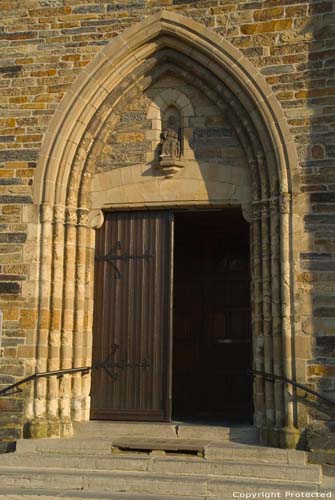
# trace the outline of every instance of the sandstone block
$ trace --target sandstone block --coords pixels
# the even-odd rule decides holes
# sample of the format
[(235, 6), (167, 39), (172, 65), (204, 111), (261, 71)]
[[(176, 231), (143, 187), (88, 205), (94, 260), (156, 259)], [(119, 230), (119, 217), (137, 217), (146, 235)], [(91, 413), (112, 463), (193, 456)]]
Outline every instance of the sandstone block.
[(311, 153), (313, 158), (318, 159), (323, 159), (325, 155), (324, 147), (321, 145), (313, 145), (311, 149)]
[(311, 365), (309, 366), (308, 367), (308, 374), (312, 376), (335, 376), (335, 366), (327, 365)]
[(306, 16), (307, 10), (307, 5), (294, 5), (286, 7), (286, 15), (289, 17), (302, 17)]
[(334, 9), (333, 2), (329, 1), (325, 1), (323, 2), (317, 2), (319, 3), (309, 5), (309, 15), (321, 14), (327, 12), (333, 12)]
[(0, 281), (0, 293), (3, 294), (8, 295), (6, 294), (14, 295), (18, 295), (20, 292), (20, 285), (19, 283), (11, 282), (5, 282), (1, 283)]
[(15, 127), (16, 123), (16, 122), (15, 118), (9, 117), (11, 118), (0, 118), (0, 127)]
[(16, 59), (16, 64), (22, 65), (26, 65), (31, 64), (35, 61), (34, 60), (32, 57), (28, 57), (24, 58), (20, 58)]
[(71, 55), (66, 55), (61, 58), (64, 61), (76, 61), (80, 60), (81, 56), (78, 54), (72, 54), (74, 55), (69, 54)]
[(241, 26), (241, 31), (243, 34), (247, 34), (251, 35), (256, 33), (260, 33), (275, 32), (287, 30), (292, 27), (292, 19), (283, 19), (276, 21), (269, 21), (260, 23), (246, 24)]
[(273, 7), (273, 8), (258, 10), (254, 11), (254, 20), (258, 22), (261, 21), (265, 21), (272, 20), (278, 18), (283, 17), (284, 12), (284, 8), (282, 7)]
[(36, 327), (37, 315), (35, 310), (33, 309), (21, 309), (20, 314), (20, 321), (19, 323), (21, 328), (24, 328), (31, 329)]
[(134, 143), (140, 143), (145, 141), (145, 134), (142, 132), (123, 132), (125, 133), (120, 133), (118, 134), (116, 139), (118, 143), (129, 143), (127, 142)]
[(2, 170), (0, 170), (0, 178), (4, 177), (6, 178), (11, 177), (11, 171), (6, 169)]
[(262, 74), (266, 75), (279, 74), (293, 73), (295, 70), (294, 66), (289, 64), (285, 65), (282, 65), (278, 64), (273, 66), (268, 66), (264, 68), (261, 70)]

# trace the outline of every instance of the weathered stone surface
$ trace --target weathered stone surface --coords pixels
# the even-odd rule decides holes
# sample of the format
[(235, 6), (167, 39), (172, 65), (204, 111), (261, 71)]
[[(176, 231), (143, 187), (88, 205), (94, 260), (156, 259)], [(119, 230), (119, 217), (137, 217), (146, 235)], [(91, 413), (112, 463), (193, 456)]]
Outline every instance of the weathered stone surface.
[(318, 203), (335, 203), (335, 192), (329, 192), (327, 193), (313, 193), (310, 195), (310, 199), (313, 204), (313, 202)]
[[(295, 331), (303, 330), (314, 342), (315, 356), (323, 353), (327, 374), (314, 367), (309, 374), (306, 365), (322, 366), (307, 357), (303, 358), (304, 368), (297, 371), (302, 378), (324, 379), (325, 391), (335, 378), (325, 354), (333, 359), (330, 333), (333, 329), (334, 307), (326, 296), (333, 294), (335, 223), (334, 212), (335, 172), (334, 121), (335, 111), (334, 6), (332, 1), (306, 2), (268, 0), (264, 2), (164, 0), (104, 1), (75, 0), (71, 2), (22, 0), (17, 6), (4, 2), (0, 34), (0, 205), (0, 292), (4, 294), (0, 306), (5, 312), (4, 327), (7, 333), (5, 355), (10, 361), (18, 356), (18, 338), (29, 340), (20, 347), (19, 355), (28, 371), (33, 357), (37, 320), (41, 326), (42, 351), (51, 339), (46, 335), (50, 324), (59, 326), (61, 300), (66, 305), (66, 349), (72, 338), (67, 327), (74, 324), (71, 309), (75, 296), (74, 283), (92, 306), (92, 299), (83, 284), (93, 270), (85, 269), (86, 279), (78, 278), (83, 269), (76, 256), (85, 261), (82, 242), (76, 247), (76, 230), (72, 233), (78, 215), (69, 210), (66, 227), (59, 228), (56, 223), (63, 220), (59, 209), (46, 208), (43, 216), (50, 224), (40, 238), (46, 249), (42, 257), (42, 280), (38, 285), (38, 207), (32, 204), (32, 187), (42, 181), (35, 173), (37, 161), (41, 162), (41, 142), (56, 131), (48, 126), (58, 107), (64, 109), (71, 85), (98, 53), (101, 61), (107, 56), (100, 50), (125, 29), (163, 8), (186, 15), (184, 23), (186, 31), (188, 21), (197, 20), (214, 33), (219, 33), (249, 59), (252, 77), (261, 81), (260, 72), (270, 86), (263, 95), (272, 99), (271, 124), (277, 121), (272, 113), (276, 102), (283, 113), (279, 121), (288, 125), (287, 135), (281, 137), (282, 142), (296, 148), (299, 164), (280, 178), (283, 183), (287, 174), (293, 193), (293, 219), (272, 223), (252, 244), (254, 259), (259, 251), (268, 252), (270, 240), (276, 248), (281, 228), (292, 228), (291, 238), (286, 237), (292, 247), (288, 259), (277, 268), (278, 256), (261, 255), (265, 268), (251, 270), (257, 291), (257, 274), (262, 275), (265, 301), (261, 291), (256, 293), (254, 327), (267, 312), (267, 300), (286, 317), (295, 317), (295, 302), (287, 310), (288, 298), (281, 303), (278, 297), (287, 294), (304, 304), (304, 318), (296, 317)], [(138, 68), (111, 98), (103, 114), (83, 91), (80, 112), (72, 109), (75, 128), (86, 121), (90, 107), (95, 110), (94, 122), (84, 145), (73, 163), (69, 151), (65, 155), (69, 172), (78, 178), (80, 161), (92, 155), (95, 171), (103, 176), (93, 180), (91, 186), (96, 182), (95, 199), (104, 197), (109, 208), (114, 203), (131, 203), (135, 198), (142, 209), (148, 202), (184, 199), (186, 191), (194, 206), (212, 194), (221, 204), (247, 186), (245, 160), (253, 167), (251, 156), (268, 134), (264, 129), (261, 140), (250, 129), (249, 114), (255, 124), (259, 119), (255, 96), (248, 95), (248, 111), (240, 106), (246, 95), (234, 101), (232, 95), (238, 91), (233, 78), (226, 82), (232, 94), (212, 74), (204, 84), (205, 75), (214, 69), (210, 57), (187, 63), (177, 46), (149, 59), (143, 78), (136, 58), (128, 60)], [(194, 110), (183, 125), (185, 137), (184, 153), (190, 163), (189, 178), (173, 185), (164, 184), (152, 166), (156, 162), (161, 118), (157, 113), (156, 122), (147, 116), (148, 103), (142, 96), (156, 86), (156, 98), (163, 93), (157, 82), (162, 79), (159, 71), (163, 62), (166, 66), (165, 90), (187, 88)], [(92, 154), (89, 150), (93, 134), (102, 126), (114, 103), (118, 103), (118, 116), (111, 118), (105, 135)], [(102, 75), (94, 95), (109, 93), (111, 73)], [(64, 188), (70, 207), (77, 206), (77, 193), (72, 184)], [(290, 267), (289, 258), (292, 265), (280, 292), (273, 298), (267, 290), (279, 290), (278, 276)], [(43, 153), (51, 155), (55, 173), (64, 153), (56, 149)], [(276, 181), (271, 174), (261, 182), (263, 191), (273, 180), (272, 193), (277, 193)], [(75, 131), (68, 144), (74, 154), (81, 137)], [(81, 191), (88, 199), (90, 174), (84, 175)], [(54, 185), (61, 186), (65, 178), (56, 178), (42, 189), (51, 191)], [(62, 241), (62, 230), (71, 242), (63, 256), (64, 246), (54, 240)], [(84, 316), (89, 331), (89, 313), (79, 308), (75, 320)], [(43, 307), (39, 318), (36, 309), (39, 285)], [(262, 169), (259, 165), (250, 182), (253, 190)], [(113, 175), (113, 189), (108, 192), (107, 173)], [(136, 102), (133, 94), (125, 94), (134, 86), (139, 97)], [(63, 270), (68, 265), (63, 297)], [(216, 189), (218, 180), (225, 185), (224, 192)], [(161, 108), (178, 99), (167, 98)], [(267, 274), (276, 279), (268, 287)], [(202, 67), (196, 75), (195, 62)], [(8, 366), (7, 376), (15, 375)], [(54, 257), (54, 268), (47, 267)], [(60, 140), (65, 131), (56, 132)], [(272, 152), (267, 152), (269, 164)], [(180, 109), (188, 109), (184, 102)], [(152, 177), (151, 189), (147, 181)], [(271, 261), (269, 269), (264, 264)]]
[(294, 67), (292, 65), (286, 64), (288, 65), (280, 65), (270, 66), (266, 67), (261, 70), (264, 75), (281, 74), (291, 73), (295, 71)]
[(26, 196), (16, 195), (10, 196), (12, 195), (0, 195), (0, 203), (9, 204), (7, 203), (18, 204), (28, 204), (32, 203), (32, 199), (31, 196)]
[(261, 33), (274, 32), (283, 31), (291, 28), (292, 24), (292, 19), (283, 19), (283, 20), (264, 22), (265, 23), (260, 23), (246, 24), (241, 26), (241, 31), (243, 34), (247, 34), (251, 35), (257, 33)]
[(14, 412), (12, 413), (18, 412), (22, 412), (22, 411), (24, 407), (24, 400), (22, 399), (18, 399), (2, 398), (0, 402), (0, 409), (1, 413), (4, 412)]
[(20, 285), (17, 283), (7, 282), (1, 283), (0, 281), (0, 293), (7, 294), (19, 294), (20, 292)]
[(26, 233), (11, 233), (1, 234), (0, 232), (0, 243), (20, 242), (23, 243), (25, 242), (27, 237)]

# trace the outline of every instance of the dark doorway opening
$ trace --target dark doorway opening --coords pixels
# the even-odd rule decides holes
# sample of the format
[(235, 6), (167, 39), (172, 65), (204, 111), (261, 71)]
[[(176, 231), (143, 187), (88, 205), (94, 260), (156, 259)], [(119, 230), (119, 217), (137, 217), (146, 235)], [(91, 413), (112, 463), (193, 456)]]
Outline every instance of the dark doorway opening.
[(236, 423), (252, 421), (253, 408), (252, 397), (252, 381), (248, 375), (248, 371), (252, 366), (252, 346), (250, 301), (249, 224), (242, 218), (241, 210), (232, 208), (218, 211), (175, 212), (174, 253), (173, 342), (173, 419), (218, 419)]

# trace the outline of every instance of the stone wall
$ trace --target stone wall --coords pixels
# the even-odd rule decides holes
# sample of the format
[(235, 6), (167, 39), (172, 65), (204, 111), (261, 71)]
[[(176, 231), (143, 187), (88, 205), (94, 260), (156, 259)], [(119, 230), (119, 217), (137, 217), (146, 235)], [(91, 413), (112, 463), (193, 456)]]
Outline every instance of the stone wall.
[[(38, 254), (38, 242), (36, 230), (31, 221), (38, 208), (32, 204), (32, 190), (35, 170), (42, 141), (55, 110), (75, 79), (101, 48), (125, 29), (163, 8), (194, 19), (222, 36), (242, 52), (265, 78), (282, 107), (296, 147), (299, 166), (296, 181), (301, 188), (294, 194), (294, 247), (291, 257), (294, 263), (295, 335), (295, 376), (301, 381), (332, 396), (335, 388), (334, 332), (335, 244), (335, 180), (333, 171), (335, 166), (334, 130), (335, 122), (335, 1), (272, 0), (256, 1), (216, 0), (137, 0), (132, 1), (23, 0), (19, 1), (0, 1), (2, 16), (0, 32), (0, 103), (1, 107), (0, 130), (0, 190), (1, 216), (0, 235), (1, 271), (0, 277), (1, 307), (4, 312), (4, 318), (0, 364), (0, 384), (5, 385), (38, 369), (35, 362), (36, 355), (35, 336), (37, 321), (43, 324), (44, 318), (37, 318), (36, 281)], [(23, 398), (18, 395), (0, 401), (2, 430), (0, 436), (14, 438), (20, 435)], [(312, 403), (308, 406), (301, 404), (301, 424), (326, 421), (331, 418), (326, 408), (322, 413)], [(304, 414), (307, 407), (311, 416)]]
[[(138, 92), (126, 106), (117, 106), (105, 126), (106, 132), (105, 145), (97, 159), (97, 163), (91, 183), (91, 209), (99, 209), (109, 207), (135, 207), (144, 204), (153, 206), (194, 205), (194, 201), (200, 204), (225, 205), (237, 204), (246, 207), (251, 201), (250, 175), (244, 151), (231, 125), (220, 109), (194, 86), (171, 75), (159, 78), (149, 89)], [(168, 110), (172, 106), (181, 117), (180, 129), (182, 148), (182, 168), (175, 177), (165, 176), (160, 168), (160, 135), (164, 125), (164, 110)]]

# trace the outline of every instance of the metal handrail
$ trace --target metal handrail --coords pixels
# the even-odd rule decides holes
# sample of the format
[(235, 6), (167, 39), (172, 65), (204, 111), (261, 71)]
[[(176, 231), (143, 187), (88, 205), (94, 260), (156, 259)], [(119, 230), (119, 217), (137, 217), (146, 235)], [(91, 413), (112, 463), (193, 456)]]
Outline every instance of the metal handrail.
[[(8, 386), (0, 390), (0, 397), (28, 382), (44, 377), (56, 376), (61, 377), (66, 374), (71, 374), (80, 372), (86, 374), (90, 372), (94, 367), (92, 365), (91, 367), (85, 366), (87, 367), (72, 368), (68, 369), (54, 370), (56, 371), (38, 372), (33, 374), (20, 380), (19, 381)], [(16, 392), (21, 392), (20, 389)]]
[[(108, 360), (96, 363), (91, 366), (63, 369), (53, 371), (37, 372), (14, 383), (0, 390), (0, 396), (2, 396), (26, 383), (45, 377), (56, 376), (60, 378), (67, 374), (81, 373), (84, 375), (95, 369), (103, 368), (115, 381), (117, 379), (117, 375), (110, 370), (116, 369), (122, 369), (138, 367), (149, 368), (150, 366), (149, 362), (146, 360), (138, 362), (132, 362), (120, 360), (116, 361)], [(22, 392), (19, 388), (17, 392)]]
[[(52, 371), (42, 372), (38, 372), (24, 378), (19, 381), (8, 386), (0, 390), (0, 396), (2, 396), (26, 383), (40, 378), (54, 376), (62, 377), (66, 374), (71, 374), (78, 373), (87, 374), (91, 371), (98, 368), (109, 369), (127, 367), (118, 361), (114, 362), (109, 360), (102, 362), (94, 364), (96, 365), (75, 368), (63, 369)], [(258, 375), (263, 377), (267, 380), (273, 382), (279, 380), (289, 384), (313, 395), (324, 401), (332, 406), (335, 406), (335, 401), (302, 384), (301, 384), (283, 376), (258, 370), (251, 369), (247, 371), (254, 376)], [(149, 367), (149, 363), (145, 362), (140, 366), (145, 367)]]
[(303, 390), (317, 397), (332, 406), (335, 406), (335, 401), (300, 383), (294, 381), (286, 377), (275, 374), (271, 374), (263, 371), (250, 369), (248, 372), (254, 376), (258, 375), (263, 377), (267, 380), (273, 382), (276, 380), (279, 380), (286, 383)]

